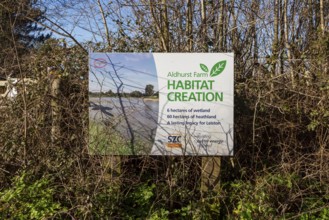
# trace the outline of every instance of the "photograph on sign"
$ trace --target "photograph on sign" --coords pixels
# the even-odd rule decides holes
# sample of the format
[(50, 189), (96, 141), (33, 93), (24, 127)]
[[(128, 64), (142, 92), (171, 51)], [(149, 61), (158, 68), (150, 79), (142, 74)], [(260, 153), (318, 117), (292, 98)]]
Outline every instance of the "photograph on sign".
[(89, 58), (89, 149), (91, 154), (114, 155), (181, 155), (218, 156), (233, 155), (234, 95), (234, 58), (233, 53), (90, 53)]

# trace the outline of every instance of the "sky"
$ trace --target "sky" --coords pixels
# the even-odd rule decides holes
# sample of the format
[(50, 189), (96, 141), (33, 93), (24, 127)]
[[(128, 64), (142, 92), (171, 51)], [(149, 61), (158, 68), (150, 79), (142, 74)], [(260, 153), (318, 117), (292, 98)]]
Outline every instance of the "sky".
[[(106, 92), (110, 90), (116, 93), (117, 87), (120, 83), (121, 79), (123, 83), (123, 92), (131, 92), (136, 90), (144, 93), (146, 85), (151, 84), (154, 86), (154, 90), (158, 91), (156, 67), (154, 61), (152, 53), (90, 53), (89, 58), (89, 64), (90, 68), (89, 75), (89, 91), (94, 92)], [(119, 79), (116, 75), (114, 69), (115, 69), (119, 77)]]

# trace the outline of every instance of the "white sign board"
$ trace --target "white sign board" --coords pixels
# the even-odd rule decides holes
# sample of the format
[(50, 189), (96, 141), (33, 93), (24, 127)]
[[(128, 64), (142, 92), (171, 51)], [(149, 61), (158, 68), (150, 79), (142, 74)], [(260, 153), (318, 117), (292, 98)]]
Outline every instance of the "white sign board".
[[(89, 90), (90, 98), (90, 121), (98, 126), (103, 126), (100, 130), (104, 133), (113, 129), (117, 131), (111, 135), (119, 135), (121, 139), (127, 139), (126, 145), (132, 145), (125, 150), (116, 149), (113, 143), (104, 144), (104, 140), (100, 141), (97, 135), (104, 138), (104, 134), (97, 134), (90, 130), (93, 149), (101, 146), (110, 150), (103, 150), (102, 153), (121, 155), (197, 155), (201, 156), (212, 155), (224, 156), (233, 154), (234, 100), (234, 55), (230, 53), (91, 53), (90, 58)], [(108, 136), (110, 140), (116, 138)], [(121, 144), (116, 147), (120, 148)]]

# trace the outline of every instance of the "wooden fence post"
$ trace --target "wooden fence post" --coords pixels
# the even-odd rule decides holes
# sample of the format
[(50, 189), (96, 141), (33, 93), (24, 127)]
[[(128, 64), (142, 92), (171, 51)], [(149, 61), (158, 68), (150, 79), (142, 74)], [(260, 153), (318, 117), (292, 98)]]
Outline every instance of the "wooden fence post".
[(215, 157), (202, 157), (201, 174), (201, 193), (203, 194), (209, 191), (219, 191), (220, 189), (220, 172), (221, 158), (217, 156), (213, 156)]
[(60, 102), (59, 104), (60, 98), (59, 96), (60, 92), (60, 82), (61, 84), (60, 76), (55, 72), (57, 71), (50, 71), (51, 87), (51, 111), (52, 119), (51, 136), (52, 146), (55, 147), (59, 147), (60, 143), (61, 132), (60, 131), (60, 116), (61, 118), (60, 111)]

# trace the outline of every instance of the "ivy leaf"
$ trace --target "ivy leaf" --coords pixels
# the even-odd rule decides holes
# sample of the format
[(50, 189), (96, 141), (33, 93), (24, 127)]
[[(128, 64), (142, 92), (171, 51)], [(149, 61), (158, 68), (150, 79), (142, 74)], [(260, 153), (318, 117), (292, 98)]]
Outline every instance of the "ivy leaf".
[(208, 72), (209, 71), (207, 66), (204, 64), (200, 64), (200, 67), (204, 72)]
[(220, 61), (213, 66), (211, 70), (210, 75), (212, 77), (219, 75), (221, 73), (222, 73), (226, 66), (226, 60), (222, 60), (224, 61)]

